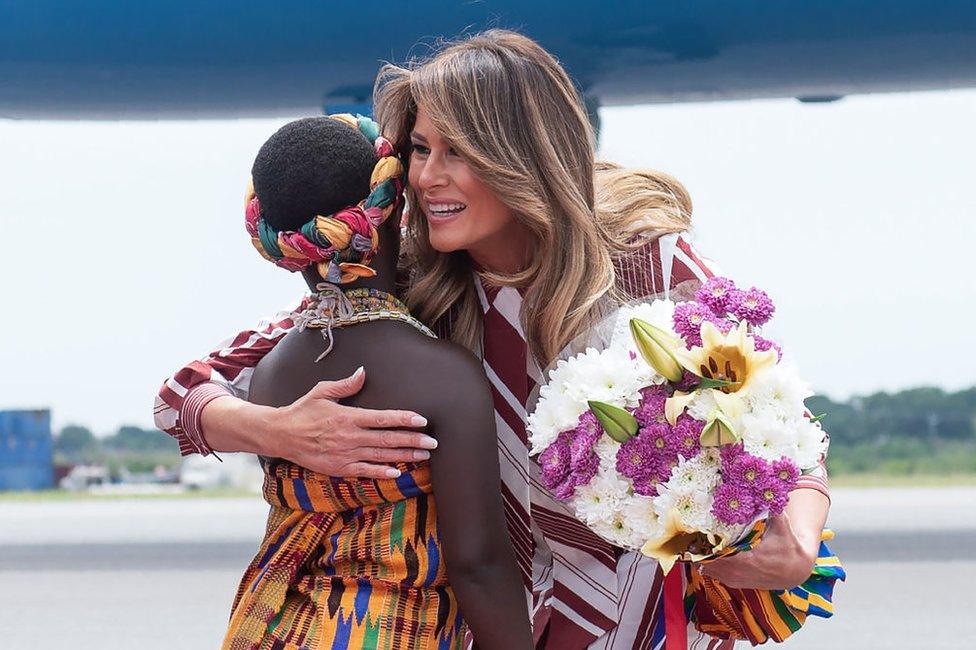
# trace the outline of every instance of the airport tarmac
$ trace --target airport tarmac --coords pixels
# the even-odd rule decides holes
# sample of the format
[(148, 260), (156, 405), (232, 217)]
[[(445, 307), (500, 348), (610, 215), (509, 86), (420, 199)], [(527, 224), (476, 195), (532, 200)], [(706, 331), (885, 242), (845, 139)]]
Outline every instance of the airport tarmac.
[[(123, 499), (32, 503), (0, 502), (0, 649), (25, 650), (71, 647), (80, 650), (146, 649), (192, 650), (218, 647), (240, 573), (255, 551), (261, 535), (266, 508), (260, 498), (227, 499)], [(835, 591), (836, 615), (831, 621), (815, 619), (781, 647), (799, 650), (805, 648), (914, 649), (970, 647), (976, 635), (976, 621), (964, 597), (976, 581), (976, 488), (918, 488), (914, 489), (834, 489), (830, 525), (839, 535), (831, 547), (841, 556), (850, 577)]]

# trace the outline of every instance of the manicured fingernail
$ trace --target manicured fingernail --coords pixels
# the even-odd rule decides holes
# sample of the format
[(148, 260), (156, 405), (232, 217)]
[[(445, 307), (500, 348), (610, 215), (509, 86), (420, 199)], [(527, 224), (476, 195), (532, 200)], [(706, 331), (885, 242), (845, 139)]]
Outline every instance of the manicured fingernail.
[(357, 370), (353, 373), (352, 377), (355, 378), (359, 377), (364, 371), (364, 367), (362, 366), (361, 366), (357, 368)]
[(438, 442), (435, 438), (425, 436), (421, 438), (420, 442), (420, 446), (427, 449), (434, 449), (438, 447)]
[(414, 451), (414, 458), (417, 460), (426, 460), (430, 458), (430, 453), (427, 451)]
[(401, 474), (400, 470), (393, 468), (389, 468), (386, 472), (387, 477), (392, 478), (398, 478)]
[(411, 418), (410, 424), (414, 427), (422, 427), (427, 425), (427, 419), (421, 416), (416, 415)]

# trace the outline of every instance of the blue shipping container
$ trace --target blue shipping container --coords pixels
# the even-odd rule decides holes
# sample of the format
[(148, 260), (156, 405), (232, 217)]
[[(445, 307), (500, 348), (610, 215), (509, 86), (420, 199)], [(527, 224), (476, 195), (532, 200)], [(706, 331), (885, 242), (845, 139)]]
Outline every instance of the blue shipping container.
[(0, 490), (39, 490), (53, 487), (53, 442), (51, 432), (49, 410), (8, 410), (0, 412)]

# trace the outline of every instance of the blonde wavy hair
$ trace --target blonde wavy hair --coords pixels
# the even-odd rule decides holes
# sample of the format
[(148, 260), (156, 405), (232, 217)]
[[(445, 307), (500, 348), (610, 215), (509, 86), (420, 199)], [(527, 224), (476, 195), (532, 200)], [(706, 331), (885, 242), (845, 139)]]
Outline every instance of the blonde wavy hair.
[[(444, 46), (425, 60), (402, 67), (387, 64), (380, 70), (374, 90), (375, 114), (383, 132), (400, 151), (408, 151), (418, 106), (423, 106), (439, 135), (452, 144), (482, 182), (504, 202), (537, 243), (535, 254), (526, 269), (509, 275), (486, 270), (481, 276), (491, 284), (524, 287), (522, 323), (532, 355), (543, 367), (594, 320), (599, 300), (615, 290), (614, 256), (632, 250), (643, 236), (686, 230), (690, 222), (691, 201), (683, 187), (671, 177), (649, 171), (629, 171), (609, 163), (595, 164), (593, 133), (583, 102), (573, 82), (554, 57), (529, 38), (511, 31), (490, 30)], [(428, 324), (449, 317), (453, 340), (475, 350), (480, 340), (481, 312), (474, 283), (471, 260), (465, 251), (442, 253), (430, 247), (426, 219), (419, 213), (416, 194), (408, 187), (406, 258), (411, 278), (405, 299), (413, 314)]]

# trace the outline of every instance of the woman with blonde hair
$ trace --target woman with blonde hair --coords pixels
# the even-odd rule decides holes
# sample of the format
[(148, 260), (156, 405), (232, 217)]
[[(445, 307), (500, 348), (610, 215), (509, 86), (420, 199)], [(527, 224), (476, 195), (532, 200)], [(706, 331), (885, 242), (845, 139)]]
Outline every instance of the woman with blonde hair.
[[(681, 183), (661, 173), (630, 171), (594, 161), (594, 138), (580, 95), (559, 63), (535, 42), (515, 32), (491, 30), (445, 46), (428, 59), (407, 68), (386, 65), (379, 74), (374, 95), (376, 116), (385, 135), (399, 148), (410, 149), (404, 295), (411, 312), (443, 335), (479, 353), (492, 386), (506, 517), (526, 591), (538, 648), (659, 648), (665, 633), (665, 611), (680, 610), (681, 584), (667, 586), (654, 560), (619, 549), (595, 536), (540, 485), (538, 464), (529, 458), (525, 425), (527, 404), (546, 367), (568, 343), (588, 330), (607, 310), (630, 298), (660, 296), (687, 299), (713, 272), (683, 236), (690, 224), (691, 202)], [(429, 444), (417, 430), (424, 418), (406, 411), (362, 412), (333, 402), (360, 390), (364, 375), (321, 386), (289, 406), (273, 410), (245, 402), (251, 368), (294, 324), (288, 311), (270, 323), (242, 333), (203, 360), (186, 366), (164, 385), (157, 402), (157, 425), (180, 439), (182, 452), (251, 451), (284, 457), (304, 466), (333, 475), (386, 476), (386, 463), (412, 459), (415, 448)], [(783, 516), (770, 524), (763, 542), (756, 550), (711, 564), (706, 571), (732, 587), (792, 588), (808, 576), (815, 559), (828, 506), (826, 479), (812, 476), (798, 485)], [(689, 630), (679, 636), (672, 626), (668, 646), (720, 647), (724, 643)]]

